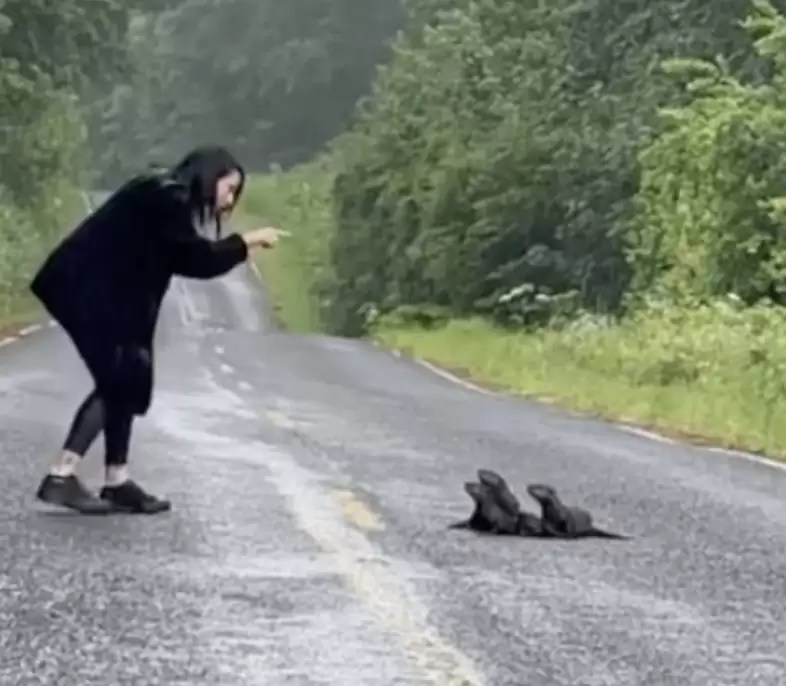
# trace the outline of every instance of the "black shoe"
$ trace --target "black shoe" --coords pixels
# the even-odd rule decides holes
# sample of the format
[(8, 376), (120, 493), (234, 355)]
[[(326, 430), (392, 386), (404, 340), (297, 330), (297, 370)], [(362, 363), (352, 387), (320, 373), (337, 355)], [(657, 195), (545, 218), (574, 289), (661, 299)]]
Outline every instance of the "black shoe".
[(148, 493), (132, 480), (129, 480), (118, 486), (106, 486), (101, 489), (100, 497), (106, 501), (114, 511), (151, 514), (167, 511), (171, 509), (171, 504), (168, 500), (160, 499)]
[(88, 490), (75, 475), (64, 477), (50, 474), (45, 476), (38, 488), (36, 495), (37, 499), (52, 505), (57, 505), (72, 509), (84, 514), (108, 514), (111, 510), (110, 504), (100, 499)]

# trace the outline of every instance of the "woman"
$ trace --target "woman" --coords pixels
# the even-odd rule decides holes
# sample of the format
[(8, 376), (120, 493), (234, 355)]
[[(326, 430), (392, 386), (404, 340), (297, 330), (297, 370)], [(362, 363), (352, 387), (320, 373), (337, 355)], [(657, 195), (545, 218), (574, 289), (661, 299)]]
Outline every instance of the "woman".
[[(92, 376), (95, 387), (78, 408), (61, 453), (36, 491), (39, 500), (93, 514), (117, 511), (156, 513), (170, 509), (170, 503), (147, 492), (128, 476), (127, 461), (133, 418), (147, 413), (153, 396), (153, 339), (160, 306), (173, 275), (202, 279), (219, 277), (246, 260), (250, 247), (272, 247), (277, 241), (277, 231), (269, 227), (221, 238), (222, 220), (235, 206), (243, 190), (245, 175), (241, 165), (223, 148), (203, 148), (193, 151), (168, 173), (140, 175), (123, 186), (102, 206), (84, 220), (50, 255), (30, 284), (33, 293), (68, 334)], [(76, 467), (103, 428), (105, 443), (106, 482), (98, 497), (87, 490), (75, 474)], [(199, 229), (209, 223), (215, 224), (216, 241), (200, 235)]]

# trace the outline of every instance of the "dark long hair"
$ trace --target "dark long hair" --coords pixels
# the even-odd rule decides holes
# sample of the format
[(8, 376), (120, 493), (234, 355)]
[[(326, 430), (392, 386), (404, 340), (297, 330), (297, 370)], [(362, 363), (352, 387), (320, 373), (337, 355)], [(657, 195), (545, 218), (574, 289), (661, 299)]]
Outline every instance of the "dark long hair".
[(182, 185), (188, 192), (188, 203), (201, 223), (208, 218), (215, 220), (217, 237), (222, 235), (221, 217), (216, 212), (216, 184), (220, 178), (236, 170), (240, 176), (240, 182), (234, 199), (235, 205), (242, 193), (245, 182), (245, 170), (233, 155), (221, 146), (205, 146), (194, 149), (165, 174), (168, 178)]

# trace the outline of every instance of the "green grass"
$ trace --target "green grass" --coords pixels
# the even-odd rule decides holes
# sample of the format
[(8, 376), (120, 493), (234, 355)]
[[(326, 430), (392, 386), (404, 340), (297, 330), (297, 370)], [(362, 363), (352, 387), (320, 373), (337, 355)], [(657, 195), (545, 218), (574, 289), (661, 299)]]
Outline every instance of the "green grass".
[(315, 332), (320, 330), (319, 305), (314, 289), (319, 281), (328, 262), (326, 254), (332, 223), (329, 200), (331, 178), (322, 161), (298, 167), (285, 173), (262, 175), (251, 175), (242, 202), (241, 223), (247, 228), (264, 225), (270, 225), (293, 232), (291, 236), (282, 237), (275, 249), (259, 251), (255, 259), (276, 311), (279, 322), (286, 330), (297, 332)]
[[(742, 320), (735, 325), (718, 316), (701, 331), (694, 320), (692, 349), (677, 332), (677, 321), (670, 327), (659, 315), (649, 314), (650, 319), (606, 327), (579, 327), (566, 331), (546, 331), (528, 334), (503, 330), (477, 319), (452, 321), (441, 327), (427, 330), (412, 326), (380, 326), (375, 335), (381, 342), (437, 364), (490, 387), (536, 398), (573, 410), (655, 429), (667, 435), (782, 457), (786, 456), (786, 423), (781, 421), (786, 409), (782, 355), (778, 352), (752, 364), (759, 341)], [(774, 344), (786, 331), (786, 324), (781, 315), (769, 313), (778, 320), (772, 331), (763, 333)], [(673, 345), (662, 345), (673, 333)]]
[[(728, 301), (709, 306), (649, 310), (612, 325), (588, 316), (566, 328), (529, 333), (498, 328), (481, 319), (451, 320), (444, 326), (423, 329), (400, 317), (386, 317), (372, 335), (386, 346), (395, 347), (452, 370), (479, 383), (593, 415), (655, 429), (664, 434), (782, 457), (786, 454), (786, 394), (786, 310), (763, 307), (742, 309)], [(314, 287), (327, 272), (327, 246), (333, 228), (329, 197), (331, 173), (323, 164), (309, 164), (286, 173), (251, 177), (241, 219), (246, 228), (267, 223), (293, 231), (293, 237), (283, 239), (275, 250), (260, 252), (257, 261), (283, 327), (291, 331), (310, 332), (322, 330)]]
[(78, 190), (63, 185), (52, 190), (52, 204), (35, 213), (8, 206), (0, 207), (0, 335), (22, 327), (40, 318), (43, 312), (29, 290), (29, 282), (49, 250), (63, 233), (69, 230), (84, 213), (85, 207)]

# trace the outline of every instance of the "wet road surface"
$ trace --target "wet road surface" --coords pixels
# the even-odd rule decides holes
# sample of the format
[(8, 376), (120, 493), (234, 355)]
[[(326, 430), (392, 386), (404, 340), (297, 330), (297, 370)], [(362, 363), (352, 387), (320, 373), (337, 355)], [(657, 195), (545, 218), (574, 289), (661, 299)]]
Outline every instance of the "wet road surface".
[[(32, 496), (90, 382), (64, 335), (51, 328), (0, 350), (0, 519), (0, 682), (3, 686), (322, 685), (664, 686), (774, 686), (786, 683), (786, 472), (741, 459), (656, 441), (528, 402), (477, 393), (362, 342), (281, 334), (271, 326), (257, 281), (244, 266), (218, 282), (177, 281), (167, 299), (157, 343), (157, 394), (151, 413), (137, 423), (131, 466), (142, 484), (173, 500), (173, 511), (162, 516), (89, 518), (45, 509)], [(590, 540), (569, 543), (483, 538), (445, 528), (471, 510), (461, 486), (481, 465), (500, 470), (521, 494), (527, 481), (551, 481), (567, 499), (591, 508), (600, 526), (634, 536), (629, 542)], [(81, 469), (90, 485), (101, 486), (101, 438)]]

